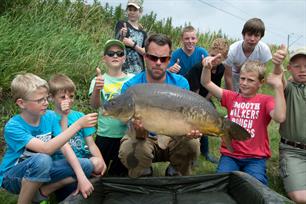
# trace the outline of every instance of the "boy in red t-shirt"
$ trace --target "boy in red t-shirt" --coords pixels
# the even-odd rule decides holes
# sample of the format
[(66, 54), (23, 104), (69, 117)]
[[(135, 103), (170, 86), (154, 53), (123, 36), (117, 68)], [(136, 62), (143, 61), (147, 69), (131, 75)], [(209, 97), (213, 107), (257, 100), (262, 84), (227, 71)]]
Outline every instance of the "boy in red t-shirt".
[(216, 85), (211, 80), (211, 69), (221, 56), (219, 53), (217, 56), (205, 58), (204, 67), (201, 78), (201, 82), (206, 89), (216, 97), (221, 99), (221, 105), (226, 108), (229, 120), (236, 122), (247, 130), (251, 134), (251, 138), (245, 141), (241, 141), (233, 140), (231, 144), (234, 152), (230, 152), (223, 143), (220, 150), (221, 156), (217, 170), (218, 173), (236, 171), (243, 171), (253, 176), (267, 186), (266, 165), (266, 161), (271, 155), (267, 127), (271, 119), (279, 123), (285, 120), (286, 107), (283, 90), (282, 75), (270, 74), (266, 82), (273, 87), (275, 94), (274, 98), (271, 96), (257, 93), (264, 81), (265, 69), (265, 65), (257, 61), (247, 61), (241, 68), (239, 84), (240, 89), (239, 93), (223, 89)]

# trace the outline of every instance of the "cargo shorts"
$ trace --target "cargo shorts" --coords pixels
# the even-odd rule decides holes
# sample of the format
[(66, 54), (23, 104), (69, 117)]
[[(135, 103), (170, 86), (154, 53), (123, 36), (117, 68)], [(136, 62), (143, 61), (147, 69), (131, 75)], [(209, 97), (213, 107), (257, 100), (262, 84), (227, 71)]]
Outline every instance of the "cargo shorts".
[(199, 139), (190, 139), (186, 137), (178, 137), (174, 139), (171, 139), (166, 149), (161, 149), (158, 145), (156, 137), (148, 137), (145, 139), (137, 139), (132, 136), (126, 135), (122, 138), (119, 153), (119, 157), (122, 163), (127, 167), (130, 177), (137, 177), (141, 176), (144, 170), (151, 167), (153, 162), (161, 162), (170, 161), (170, 164), (182, 175), (190, 175), (191, 173), (192, 161), (196, 160), (200, 154), (200, 144)]
[(279, 150), (279, 167), (280, 175), (283, 179), (284, 187), (287, 193), (289, 192), (302, 190), (306, 190), (306, 150), (301, 149), (289, 146), (289, 145), (284, 144), (280, 143)]

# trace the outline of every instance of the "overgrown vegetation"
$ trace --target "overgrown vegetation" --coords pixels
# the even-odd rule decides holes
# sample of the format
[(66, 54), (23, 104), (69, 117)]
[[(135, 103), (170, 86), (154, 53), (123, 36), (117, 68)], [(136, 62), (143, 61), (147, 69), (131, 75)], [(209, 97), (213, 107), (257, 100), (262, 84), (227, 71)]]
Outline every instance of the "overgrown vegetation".
[[(106, 40), (114, 36), (114, 27), (117, 20), (125, 18), (124, 8), (119, 5), (115, 8), (111, 7), (107, 4), (102, 6), (96, 1), (91, 5), (86, 5), (81, 1), (77, 1), (73, 4), (68, 0), (56, 1), (58, 0), (0, 0), (0, 102), (0, 132), (2, 132), (4, 124), (10, 117), (18, 112), (16, 107), (11, 99), (9, 87), (11, 81), (16, 74), (21, 73), (32, 72), (47, 80), (52, 74), (59, 73), (65, 73), (73, 79), (77, 86), (76, 108), (81, 111), (87, 112), (91, 111), (88, 105), (88, 101), (87, 94), (90, 81), (95, 73), (95, 67), (99, 66), (103, 69), (103, 64), (100, 63), (100, 53)], [(157, 15), (152, 12), (142, 17), (141, 22), (145, 30), (151, 33), (163, 33), (169, 35), (173, 41), (174, 48), (179, 45), (180, 32), (183, 26), (179, 27), (173, 27), (171, 17), (161, 20), (157, 20)], [(278, 174), (278, 126), (273, 123), (269, 130), (271, 138), (271, 146), (273, 150), (273, 155), (268, 164), (268, 172), (270, 183), (270, 187), (278, 192), (283, 194), (283, 189)], [(199, 37), (199, 45), (207, 48), (216, 37), (227, 37), (220, 31), (216, 32), (201, 34)], [(216, 166), (209, 163), (200, 158), (198, 165), (194, 170), (194, 174), (214, 173)], [(17, 198), (0, 190), (0, 203), (15, 203)], [(217, 139), (211, 139), (211, 150), (217, 157), (219, 154), (219, 149), (220, 141)], [(0, 156), (4, 147), (3, 135), (0, 136)], [(163, 166), (156, 165), (154, 170), (162, 172)], [(266, 93), (271, 93), (267, 88), (261, 90)], [(233, 40), (227, 39), (232, 42)]]

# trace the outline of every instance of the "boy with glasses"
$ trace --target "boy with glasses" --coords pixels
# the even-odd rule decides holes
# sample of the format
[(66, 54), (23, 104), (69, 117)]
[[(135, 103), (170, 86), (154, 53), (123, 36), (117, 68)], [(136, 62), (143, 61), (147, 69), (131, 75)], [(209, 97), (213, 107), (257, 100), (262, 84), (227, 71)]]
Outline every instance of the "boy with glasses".
[[(119, 153), (119, 157), (124, 165), (128, 168), (130, 178), (131, 177), (149, 176), (153, 174), (151, 166), (153, 162), (164, 161), (170, 161), (170, 165), (166, 171), (166, 175), (173, 176), (174, 174), (181, 175), (191, 175), (191, 169), (192, 161), (196, 160), (199, 155), (199, 140), (185, 137), (178, 141), (170, 138), (170, 137), (165, 149), (159, 148), (155, 133), (150, 133), (142, 127), (141, 119), (137, 118), (134, 118), (131, 125), (135, 131), (135, 136), (128, 134), (122, 138)], [(146, 42), (145, 45), (146, 54), (144, 56), (146, 67), (145, 71), (137, 75), (123, 85), (121, 93), (123, 93), (130, 87), (142, 83), (164, 83), (174, 85), (189, 90), (189, 85), (187, 80), (182, 76), (167, 71), (167, 66), (170, 58), (172, 42), (169, 38), (164, 35), (158, 34), (154, 34), (149, 37)], [(195, 130), (190, 133), (190, 135), (200, 136), (199, 131)], [(174, 168), (174, 171), (170, 172), (170, 168)]]
[[(12, 117), (7, 123), (4, 128), (4, 137), (7, 145), (5, 154), (4, 154), (0, 168), (0, 182), (1, 186), (10, 192), (15, 194), (19, 194), (18, 202), (19, 204), (35, 202), (39, 202), (47, 199), (47, 196), (59, 188), (76, 181), (77, 176), (66, 160), (53, 161), (51, 155), (60, 148), (82, 128), (95, 126), (97, 118), (97, 114), (93, 113), (82, 117), (69, 127), (65, 131), (61, 132), (61, 128), (54, 112), (47, 110), (49, 89), (47, 82), (34, 74), (27, 73), (22, 75), (17, 75), (11, 83), (11, 87), (13, 99), (20, 109), (20, 113)], [(86, 173), (90, 175), (93, 166), (88, 162), (80, 162), (82, 170)], [(92, 193), (93, 188), (89, 188), (83, 187), (82, 193), (85, 198)]]
[[(121, 90), (122, 84), (134, 76), (133, 74), (126, 74), (121, 70), (126, 58), (125, 53), (125, 46), (121, 41), (114, 39), (110, 39), (105, 43), (102, 55), (102, 59), (107, 68), (106, 72), (102, 76), (100, 68), (96, 68), (96, 77), (91, 82), (89, 90), (90, 101), (91, 107), (96, 109), (100, 108), (101, 104), (120, 94)], [(127, 169), (122, 164), (118, 157), (118, 153), (121, 139), (123, 136), (127, 128), (125, 124), (113, 118), (104, 116), (99, 112), (97, 136), (96, 139), (96, 144), (100, 150), (108, 168), (108, 176), (127, 176)]]
[[(279, 149), (280, 169), (280, 175), (283, 179), (284, 187), (289, 197), (296, 203), (306, 203), (306, 128), (305, 124), (306, 118), (306, 47), (295, 49), (289, 56), (289, 63), (287, 67), (288, 70), (291, 74), (291, 80), (283, 80), (284, 84), (284, 92), (286, 100), (287, 111), (286, 112), (286, 120), (280, 124), (279, 132), (281, 137)], [(273, 55), (272, 62), (275, 64), (274, 73), (283, 73), (282, 64), (287, 54), (287, 50), (285, 46), (283, 46)]]

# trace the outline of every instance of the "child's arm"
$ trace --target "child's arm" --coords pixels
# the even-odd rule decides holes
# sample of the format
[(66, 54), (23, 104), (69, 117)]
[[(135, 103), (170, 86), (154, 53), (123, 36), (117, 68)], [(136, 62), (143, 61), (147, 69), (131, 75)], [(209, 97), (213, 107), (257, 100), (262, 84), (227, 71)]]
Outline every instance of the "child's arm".
[[(282, 44), (280, 47), (280, 49), (275, 52), (272, 57), (272, 61), (274, 65), (273, 73), (276, 74), (283, 74), (283, 62), (287, 55), (287, 50), (286, 46)], [(286, 87), (287, 83), (287, 82), (284, 75), (283, 76), (282, 81), (284, 85), (284, 89)]]
[(271, 118), (275, 121), (279, 123), (284, 122), (284, 121), (286, 117), (286, 104), (284, 95), (283, 86), (282, 80), (283, 78), (282, 74), (278, 74), (272, 73), (268, 76), (267, 81), (267, 83), (271, 85), (274, 88), (275, 94), (274, 98), (275, 102), (275, 106), (273, 110), (270, 113)]
[(75, 174), (77, 178), (78, 186), (74, 194), (75, 195), (79, 192), (81, 192), (84, 198), (86, 198), (91, 194), (94, 189), (93, 185), (91, 183), (86, 176), (79, 162), (79, 161), (70, 145), (67, 142), (61, 149), (62, 152), (65, 157), (75, 173)]
[(104, 160), (102, 155), (100, 151), (95, 143), (95, 142), (92, 136), (89, 136), (85, 138), (86, 143), (92, 156), (90, 159), (92, 162), (94, 166), (94, 174), (98, 176), (99, 175), (104, 175), (107, 169), (107, 167)]
[(216, 65), (217, 61), (218, 63), (221, 57), (221, 54), (217, 54), (219, 55), (212, 57), (209, 56), (203, 59), (202, 62), (203, 68), (201, 76), (201, 83), (211, 94), (220, 99), (222, 97), (223, 89), (218, 86), (211, 81), (211, 71), (212, 67)]
[(90, 103), (91, 107), (96, 109), (100, 107), (101, 105), (101, 97), (100, 99), (101, 90), (103, 89), (104, 85), (104, 79), (99, 68), (96, 68), (96, 80), (95, 84), (94, 89), (90, 97)]
[(58, 135), (57, 137), (53, 138), (47, 142), (43, 142), (43, 141), (37, 138), (32, 138), (25, 147), (29, 149), (36, 152), (49, 154), (50, 155), (54, 153), (55, 151), (61, 147), (82, 128), (91, 127), (95, 126), (97, 121), (97, 113), (92, 113), (86, 115), (79, 119), (74, 123), (67, 129)]
[(224, 78), (226, 89), (231, 90), (233, 90), (232, 79), (232, 67), (231, 67), (228, 65), (224, 65), (225, 67), (224, 74)]

